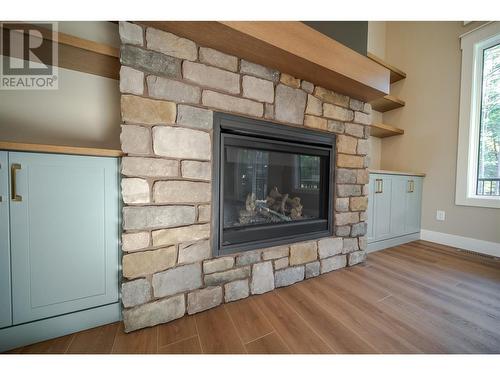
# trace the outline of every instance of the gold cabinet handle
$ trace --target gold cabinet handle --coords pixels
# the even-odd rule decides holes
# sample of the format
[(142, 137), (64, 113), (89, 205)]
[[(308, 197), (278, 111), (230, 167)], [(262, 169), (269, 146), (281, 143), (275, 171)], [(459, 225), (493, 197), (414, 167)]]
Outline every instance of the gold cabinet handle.
[(22, 165), (15, 163), (11, 165), (11, 197), (12, 201), (18, 201), (18, 202), (22, 201), (22, 196), (18, 195), (16, 191), (16, 179), (17, 173), (16, 175), (17, 170), (21, 170), (21, 166)]
[(375, 180), (376, 182), (376, 188), (375, 193), (382, 193), (383, 191), (383, 180), (381, 179), (377, 179)]
[(408, 188), (407, 192), (409, 193), (413, 193), (414, 191), (414, 180), (408, 180)]

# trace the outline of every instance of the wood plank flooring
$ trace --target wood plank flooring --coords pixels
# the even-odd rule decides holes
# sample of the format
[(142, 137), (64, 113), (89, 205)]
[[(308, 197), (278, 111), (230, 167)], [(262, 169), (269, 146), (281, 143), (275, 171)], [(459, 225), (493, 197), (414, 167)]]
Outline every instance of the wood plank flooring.
[(453, 248), (423, 241), (414, 242), (370, 254), (365, 264), (337, 271), (259, 296), (255, 296), (165, 324), (127, 334), (123, 333), (122, 323), (111, 324), (21, 348), (15, 349), (9, 353), (160, 353), (164, 354), (201, 353), (240, 354), (285, 353), (500, 353), (500, 261), (459, 251)]

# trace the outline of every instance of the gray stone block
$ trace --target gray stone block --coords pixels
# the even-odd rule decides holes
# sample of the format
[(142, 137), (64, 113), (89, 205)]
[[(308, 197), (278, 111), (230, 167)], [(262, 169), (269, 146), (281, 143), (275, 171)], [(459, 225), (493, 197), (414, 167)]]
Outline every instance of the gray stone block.
[(155, 158), (133, 157), (123, 157), (121, 160), (121, 174), (128, 176), (153, 177), (178, 177), (179, 161), (175, 160), (170, 160)]
[(166, 271), (154, 274), (152, 281), (153, 289), (155, 297), (162, 297), (201, 288), (202, 284), (201, 273), (201, 263), (191, 264), (177, 267)]
[(211, 254), (211, 249), (210, 244), (208, 240), (202, 241), (185, 243), (179, 244), (178, 264), (199, 262), (204, 260), (210, 258)]
[(279, 72), (275, 70), (244, 60), (241, 60), (241, 64), (240, 71), (241, 73), (248, 74), (269, 80), (274, 82), (278, 82), (279, 78)]
[(211, 160), (211, 144), (210, 135), (206, 132), (177, 127), (163, 126), (165, 127), (153, 127), (153, 148), (156, 155), (175, 158), (184, 158), (206, 160)]
[(201, 96), (201, 89), (198, 87), (174, 80), (150, 75), (147, 79), (148, 92), (150, 97), (174, 101), (178, 103), (192, 103), (196, 104), (200, 102)]
[(141, 26), (129, 22), (119, 21), (119, 31), (120, 39), (123, 44), (132, 44), (142, 46), (143, 44), (143, 31)]
[(276, 120), (295, 124), (303, 124), (307, 93), (299, 89), (295, 89), (285, 85), (279, 84), (276, 89), (275, 112), (275, 116)]
[(225, 297), (225, 302), (229, 302), (234, 301), (245, 298), (249, 296), (249, 282), (247, 278), (243, 280), (238, 280), (228, 283), (224, 285)]
[(202, 63), (204, 63), (235, 72), (237, 71), (238, 67), (238, 58), (234, 56), (229, 55), (210, 48), (200, 47), (199, 54), (199, 58)]
[(221, 304), (222, 302), (222, 287), (219, 286), (215, 287), (211, 287), (195, 291), (188, 294), (187, 299), (187, 310), (189, 315), (199, 312), (212, 308)]
[(209, 110), (204, 109), (190, 106), (186, 105), (178, 105), (177, 124), (186, 126), (188, 127), (206, 130), (211, 130), (213, 126), (213, 112)]
[(123, 317), (125, 332), (130, 332), (139, 329), (153, 326), (171, 321), (181, 317), (185, 314), (185, 302), (184, 295), (180, 295), (169, 298), (149, 303), (131, 309), (123, 310)]
[(170, 227), (185, 225), (194, 224), (195, 220), (195, 208), (191, 206), (147, 206), (141, 207), (133, 206), (123, 207), (123, 226), (124, 230), (133, 230), (150, 229)]
[(174, 77), (181, 78), (181, 60), (174, 57), (169, 56), (156, 52), (129, 45), (122, 45), (120, 52), (120, 60), (123, 65), (130, 66), (142, 71), (156, 75), (168, 77)]
[(362, 223), (353, 224), (352, 226), (351, 233), (351, 237), (357, 237), (364, 236), (367, 232), (367, 223), (365, 222), (360, 222)]
[(211, 180), (211, 162), (202, 162), (190, 160), (183, 160), (181, 163), (181, 173), (183, 178), (197, 179), (209, 181)]
[(365, 261), (366, 259), (366, 251), (358, 251), (348, 254), (348, 265), (351, 266), (358, 264)]
[(274, 280), (273, 269), (271, 261), (267, 261), (262, 263), (254, 264), (252, 268), (251, 293), (254, 294), (262, 294), (272, 290), (275, 288)]
[(297, 267), (292, 267), (279, 270), (275, 272), (275, 288), (287, 286), (303, 280), (304, 278), (305, 266), (295, 266)]
[(320, 262), (318, 261), (310, 263), (309, 263), (305, 265), (305, 275), (306, 279), (318, 276), (320, 273)]
[(222, 272), (214, 273), (207, 275), (205, 275), (204, 279), (206, 286), (218, 285), (226, 283), (234, 280), (248, 278), (250, 275), (250, 267), (248, 266), (243, 267)]
[(138, 95), (142, 95), (144, 91), (144, 73), (142, 72), (126, 66), (122, 66), (120, 70), (120, 92), (125, 93), (129, 93)]
[(320, 259), (330, 257), (342, 253), (343, 245), (343, 238), (326, 238), (318, 241), (318, 251)]
[(321, 260), (321, 274), (322, 274), (345, 267), (347, 263), (347, 259), (346, 255), (338, 255), (333, 257), (324, 259)]
[(149, 282), (145, 279), (139, 279), (128, 282), (122, 284), (121, 295), (122, 302), (124, 307), (127, 308), (143, 304), (147, 302), (151, 299), (151, 287)]
[(133, 125), (121, 125), (121, 131), (120, 138), (122, 151), (128, 154), (145, 155), (150, 155), (152, 151), (151, 148), (151, 136), (150, 129), (146, 127), (137, 126)]
[(211, 202), (211, 188), (209, 183), (205, 182), (182, 181), (170, 180), (168, 181), (157, 181), (153, 186), (153, 199), (155, 203), (170, 204), (190, 203)]
[(259, 262), (261, 259), (261, 252), (259, 251), (248, 251), (250, 252), (245, 252), (245, 253), (236, 257), (236, 265), (238, 266), (242, 266), (251, 264)]

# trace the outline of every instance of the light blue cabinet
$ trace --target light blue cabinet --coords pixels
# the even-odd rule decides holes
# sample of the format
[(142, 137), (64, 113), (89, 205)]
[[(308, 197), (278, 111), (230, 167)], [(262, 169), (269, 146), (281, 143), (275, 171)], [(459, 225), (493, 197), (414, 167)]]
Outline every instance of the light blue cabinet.
[(419, 176), (410, 176), (406, 175), (371, 173), (369, 185), (368, 224), (368, 230), (367, 234), (369, 246), (368, 250), (376, 250), (417, 239), (420, 231), (421, 206), (422, 194), (422, 182), (423, 178)]
[[(15, 152), (1, 152), (0, 189), (2, 200), (0, 204), (1, 225), (0, 229), (1, 291), (0, 322), (4, 326), (12, 324), (16, 325), (111, 304), (118, 302), (119, 264), (119, 185), (118, 160), (114, 158)], [(2, 168), (8, 163), (7, 172)]]
[(0, 151), (0, 328), (11, 325), (12, 323), (11, 298), (11, 286), (10, 263), (9, 207), (8, 154), (7, 152)]

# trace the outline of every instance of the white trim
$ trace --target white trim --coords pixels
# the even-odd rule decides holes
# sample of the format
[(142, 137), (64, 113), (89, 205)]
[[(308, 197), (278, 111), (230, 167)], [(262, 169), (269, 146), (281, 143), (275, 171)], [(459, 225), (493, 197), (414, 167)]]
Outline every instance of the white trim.
[(64, 315), (0, 329), (0, 353), (12, 349), (76, 332), (121, 320), (121, 303), (116, 303), (95, 308)]
[[(488, 21), (464, 33), (459, 36), (460, 39), (490, 24), (494, 22), (492, 21)], [(475, 22), (473, 21), (464, 21), (464, 26), (465, 26), (470, 23)], [(465, 23), (466, 22), (468, 23)]]
[(462, 58), (461, 85), (459, 124), (459, 135), (457, 155), (456, 191), (455, 204), (462, 205), (495, 208), (500, 208), (500, 197), (477, 196), (475, 193), (476, 185), (478, 148), (480, 105), (481, 86), (482, 68), (482, 50), (493, 43), (497, 43), (500, 39), (500, 22), (491, 22), (463, 36), (461, 40)]
[(421, 239), (424, 240), (441, 244), (454, 247), (461, 249), (468, 250), (497, 257), (500, 257), (500, 243), (487, 241), (473, 238), (438, 232), (422, 229), (421, 232)]
[(406, 243), (421, 239), (420, 238), (420, 232), (402, 236), (388, 239), (375, 242), (368, 243), (367, 248), (367, 253), (369, 253), (377, 251), (396, 246)]

